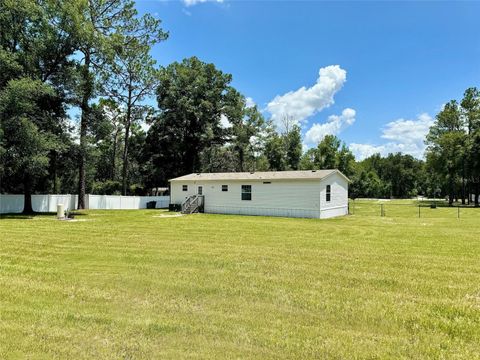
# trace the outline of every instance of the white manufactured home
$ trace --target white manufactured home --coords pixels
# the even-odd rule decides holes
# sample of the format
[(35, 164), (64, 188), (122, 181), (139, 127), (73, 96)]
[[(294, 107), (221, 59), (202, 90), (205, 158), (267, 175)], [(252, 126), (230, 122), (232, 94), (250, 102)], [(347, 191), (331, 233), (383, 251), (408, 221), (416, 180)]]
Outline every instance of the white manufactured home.
[(181, 207), (183, 212), (192, 212), (196, 210), (198, 205), (205, 213), (254, 215), (312, 218), (328, 218), (348, 214), (348, 187), (349, 179), (338, 170), (310, 170), (305, 171), (248, 172), (238, 173), (196, 173), (187, 175), (170, 180), (171, 205)]

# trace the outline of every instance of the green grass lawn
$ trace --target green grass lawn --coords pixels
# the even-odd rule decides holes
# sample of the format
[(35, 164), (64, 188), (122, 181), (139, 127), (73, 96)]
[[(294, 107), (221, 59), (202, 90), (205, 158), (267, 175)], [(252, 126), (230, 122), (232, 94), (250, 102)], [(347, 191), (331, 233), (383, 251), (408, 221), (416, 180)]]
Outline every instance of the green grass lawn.
[(446, 201), (435, 201), (437, 208), (431, 208), (432, 201), (419, 201), (403, 199), (399, 200), (375, 200), (369, 201), (360, 199), (354, 201), (350, 200), (349, 209), (351, 214), (358, 216), (381, 216), (383, 207), (383, 215), (387, 217), (429, 218), (438, 218), (453, 219), (457, 218), (474, 220), (478, 218), (480, 222), (480, 209), (469, 206), (463, 206), (459, 203), (455, 203), (451, 208)]
[(0, 359), (24, 358), (65, 359), (226, 358), (417, 359), (480, 359), (480, 210), (464, 218), (351, 216), (330, 220), (204, 215), (163, 218), (154, 210), (92, 211), (76, 217), (76, 222), (55, 221), (52, 216), (39, 216), (29, 219), (6, 217), (0, 219)]

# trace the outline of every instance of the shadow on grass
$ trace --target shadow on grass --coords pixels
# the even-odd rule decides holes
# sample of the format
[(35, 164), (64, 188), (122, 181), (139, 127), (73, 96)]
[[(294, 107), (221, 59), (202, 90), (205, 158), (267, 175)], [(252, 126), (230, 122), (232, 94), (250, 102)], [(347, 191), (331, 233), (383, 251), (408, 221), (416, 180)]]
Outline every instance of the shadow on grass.
[[(16, 213), (0, 214), (0, 220), (22, 220), (33, 219), (37, 217), (47, 217), (51, 216), (56, 217), (56, 212), (49, 212), (47, 213), (36, 213), (28, 214)], [(87, 216), (88, 214), (80, 212), (71, 212), (70, 211), (69, 216), (75, 218), (81, 216)]]
[(450, 204), (446, 201), (435, 202), (431, 201), (419, 201), (414, 205), (417, 206), (426, 207), (430, 207), (433, 205), (438, 208), (459, 208), (476, 209), (480, 209), (479, 207), (475, 207), (475, 204), (472, 203), (468, 204), (462, 204), (459, 202), (455, 202), (452, 204)]

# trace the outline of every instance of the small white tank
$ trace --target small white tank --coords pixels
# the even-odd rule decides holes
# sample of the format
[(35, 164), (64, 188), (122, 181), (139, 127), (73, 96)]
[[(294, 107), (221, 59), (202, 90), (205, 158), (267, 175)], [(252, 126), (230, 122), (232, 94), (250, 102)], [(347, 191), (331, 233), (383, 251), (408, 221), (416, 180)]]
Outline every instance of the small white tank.
[(63, 219), (65, 218), (65, 214), (64, 205), (62, 204), (57, 204), (57, 218), (59, 219)]

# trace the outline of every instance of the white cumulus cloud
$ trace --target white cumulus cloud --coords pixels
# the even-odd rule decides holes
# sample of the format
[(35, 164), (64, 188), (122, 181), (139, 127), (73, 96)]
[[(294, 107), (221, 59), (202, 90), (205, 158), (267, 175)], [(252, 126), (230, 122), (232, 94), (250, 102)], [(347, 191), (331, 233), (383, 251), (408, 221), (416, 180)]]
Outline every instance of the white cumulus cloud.
[(252, 98), (251, 97), (247, 97), (246, 100), (246, 107), (249, 108), (254, 107), (256, 104)]
[(281, 125), (282, 119), (286, 116), (293, 118), (295, 122), (303, 122), (308, 118), (334, 103), (334, 96), (342, 87), (346, 80), (346, 71), (338, 65), (333, 65), (325, 67), (319, 69), (319, 76), (315, 84), (308, 88), (304, 86), (295, 91), (291, 91), (283, 95), (279, 95), (269, 102), (267, 106), (268, 112), (272, 115), (272, 119), (277, 125)]
[(349, 148), (355, 156), (356, 160), (362, 160), (371, 156), (377, 153), (384, 154), (385, 150), (384, 146), (377, 146), (369, 144), (350, 143)]
[(341, 115), (332, 115), (328, 117), (327, 122), (323, 123), (316, 123), (312, 125), (310, 129), (306, 132), (305, 137), (305, 143), (315, 145), (322, 141), (323, 138), (327, 135), (337, 135), (343, 130), (347, 127), (351, 125), (355, 122), (356, 110), (349, 108), (343, 110)]
[(429, 115), (425, 113), (421, 113), (415, 120), (401, 119), (388, 123), (383, 131), (382, 138), (397, 142), (401, 142), (414, 143), (419, 145), (423, 143), (425, 137), (433, 123), (433, 118)]
[(222, 0), (182, 0), (182, 1), (187, 7), (196, 5), (196, 4), (208, 2), (214, 2), (221, 3), (224, 1)]
[(409, 154), (417, 158), (423, 158), (426, 147), (424, 142), (430, 128), (433, 124), (434, 120), (428, 113), (422, 113), (415, 119), (399, 119), (388, 123), (383, 129), (381, 137), (389, 141), (379, 145), (353, 143), (348, 145), (357, 158), (361, 160), (374, 154), (379, 153), (384, 156), (392, 153), (401, 152), (405, 154)]

